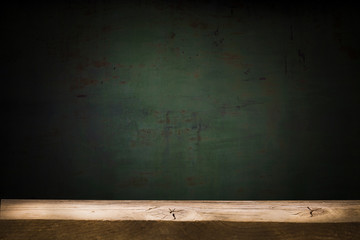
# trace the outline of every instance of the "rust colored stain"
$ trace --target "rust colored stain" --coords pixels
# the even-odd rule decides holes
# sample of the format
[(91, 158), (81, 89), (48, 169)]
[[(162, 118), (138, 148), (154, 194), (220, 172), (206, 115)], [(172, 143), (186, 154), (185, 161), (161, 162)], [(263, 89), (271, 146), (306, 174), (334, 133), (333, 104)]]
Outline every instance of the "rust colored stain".
[(146, 146), (150, 146), (153, 144), (154, 140), (157, 137), (158, 133), (159, 132), (153, 129), (139, 129), (137, 136), (137, 140), (135, 145), (135, 143), (133, 144), (135, 147), (137, 143), (138, 144)]
[(250, 66), (251, 65), (242, 63), (241, 58), (242, 57), (238, 54), (226, 53), (224, 53), (219, 57), (224, 60), (225, 63), (234, 67), (239, 68), (249, 68)]
[[(89, 59), (85, 60), (85, 63), (80, 63), (76, 65), (76, 70), (78, 71), (82, 71), (87, 70), (85, 69), (90, 67), (88, 66), (92, 66), (97, 68), (108, 67), (112, 64), (111, 63), (107, 61), (105, 57), (101, 60), (94, 60), (90, 63)], [(115, 70), (115, 67), (114, 68)]]
[(202, 138), (201, 137), (202, 125), (200, 124), (198, 125), (197, 134), (197, 143), (201, 143), (200, 142)]
[(277, 91), (277, 85), (274, 83), (269, 81), (265, 81), (264, 84), (265, 88), (265, 92), (266, 92), (268, 96), (272, 96), (276, 95)]
[(197, 134), (197, 142), (200, 142), (202, 138), (201, 139), (200, 131), (198, 131)]
[(174, 53), (175, 53), (176, 56), (180, 56), (181, 54), (180, 48), (178, 47), (174, 47), (176, 48), (170, 48), (170, 50)]
[(168, 47), (166, 43), (149, 43), (146, 45), (148, 45), (156, 50), (157, 53), (162, 54), (167, 52), (168, 51)]
[(120, 77), (116, 75), (114, 76), (111, 77), (115, 79), (119, 78)]
[(121, 64), (115, 64), (115, 66), (119, 68), (122, 68), (127, 67), (125, 65)]
[(170, 124), (170, 120), (169, 113), (171, 112), (167, 112), (166, 115), (166, 124)]
[(141, 132), (145, 134), (151, 134), (153, 132), (152, 129), (140, 129), (140, 133)]
[(201, 185), (205, 183), (203, 181), (199, 181), (199, 179), (193, 176), (189, 176), (191, 177), (187, 177), (186, 180), (188, 185), (191, 186)]
[(134, 140), (130, 141), (130, 145), (132, 148), (136, 147), (136, 141), (132, 141)]
[(103, 58), (103, 60), (95, 61), (92, 62), (93, 66), (99, 68), (103, 67), (107, 67), (111, 65), (112, 64), (105, 59), (107, 58)]
[(223, 59), (230, 61), (238, 60), (240, 59), (240, 55), (238, 54), (224, 53), (223, 55)]
[(125, 81), (121, 81), (118, 83), (122, 85), (128, 83)]
[(243, 188), (238, 188), (237, 193), (241, 193), (245, 191), (244, 190)]
[(85, 87), (90, 85), (94, 85), (98, 83), (98, 80), (86, 78), (80, 78), (75, 80), (76, 83), (70, 87), (71, 90), (84, 88)]

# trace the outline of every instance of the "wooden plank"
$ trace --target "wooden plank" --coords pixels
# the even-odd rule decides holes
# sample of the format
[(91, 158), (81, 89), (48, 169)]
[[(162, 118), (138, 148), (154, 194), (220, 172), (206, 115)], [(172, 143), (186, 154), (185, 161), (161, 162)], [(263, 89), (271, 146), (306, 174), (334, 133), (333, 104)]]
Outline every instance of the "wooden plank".
[(261, 239), (272, 240), (307, 240), (311, 239), (322, 240), (351, 240), (360, 239), (360, 223), (287, 223), (265, 222), (234, 222), (212, 221), (183, 222), (169, 221), (94, 221), (90, 220), (86, 221), (80, 220), (0, 220), (0, 240), (7, 240), (25, 239), (40, 240), (46, 240), (50, 239), (65, 240), (86, 240), (90, 239), (103, 240), (107, 239), (118, 240), (132, 240), (157, 239), (176, 240), (184, 239), (191, 240), (195, 239), (218, 240), (226, 239), (249, 240)]
[(28, 219), (63, 220), (98, 220), (125, 221), (129, 220), (136, 221), (145, 221), (149, 220), (158, 221), (215, 221), (238, 222), (277, 222), (300, 223), (360, 223), (360, 200), (344, 201), (234, 201), (136, 201), (72, 200), (20, 200), (2, 199), (1, 203), (0, 220)]

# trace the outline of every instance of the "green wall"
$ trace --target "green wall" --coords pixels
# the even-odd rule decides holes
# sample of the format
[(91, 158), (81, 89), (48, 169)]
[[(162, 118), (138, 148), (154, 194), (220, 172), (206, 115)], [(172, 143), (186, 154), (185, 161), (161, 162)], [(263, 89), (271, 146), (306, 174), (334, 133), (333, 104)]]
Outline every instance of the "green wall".
[(2, 198), (145, 199), (347, 199), (360, 198), (359, 187), (359, 129), (358, 104), (359, 58), (360, 54), (359, 41), (358, 16), (351, 6), (287, 4), (289, 5), (244, 2), (164, 1), (145, 1), (111, 2), (99, 1), (95, 3), (61, 3), (42, 5), (12, 5), (5, 10), (5, 43), (2, 47), (6, 63), (2, 68), (2, 77), (5, 82), (4, 96), (6, 156), (2, 186)]

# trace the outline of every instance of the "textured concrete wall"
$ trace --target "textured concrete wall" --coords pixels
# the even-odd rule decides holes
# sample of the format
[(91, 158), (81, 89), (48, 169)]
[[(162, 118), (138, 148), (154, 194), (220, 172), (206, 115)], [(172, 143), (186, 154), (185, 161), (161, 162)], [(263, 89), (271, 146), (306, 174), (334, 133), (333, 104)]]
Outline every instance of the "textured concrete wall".
[(99, 1), (95, 3), (17, 4), (4, 8), (4, 42), (2, 46), (2, 57), (5, 61), (1, 68), (3, 87), (5, 157), (2, 166), (1, 198), (179, 199), (339, 199), (360, 198), (359, 187), (359, 151), (358, 82), (360, 78), (359, 17), (355, 9), (347, 5), (293, 4), (288, 5), (245, 2), (165, 1), (130, 1), (118, 3)]

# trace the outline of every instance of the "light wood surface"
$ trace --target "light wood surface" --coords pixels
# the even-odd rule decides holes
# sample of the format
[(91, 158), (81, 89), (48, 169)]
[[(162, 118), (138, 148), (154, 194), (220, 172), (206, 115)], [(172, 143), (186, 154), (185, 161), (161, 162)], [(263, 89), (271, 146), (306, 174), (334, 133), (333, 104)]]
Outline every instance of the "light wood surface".
[(81, 220), (140, 221), (146, 221), (150, 220), (155, 221), (215, 221), (238, 222), (277, 222), (300, 223), (360, 223), (360, 200), (344, 201), (120, 201), (88, 200), (25, 200), (3, 199), (1, 202), (0, 220), (29, 219), (58, 220)]

